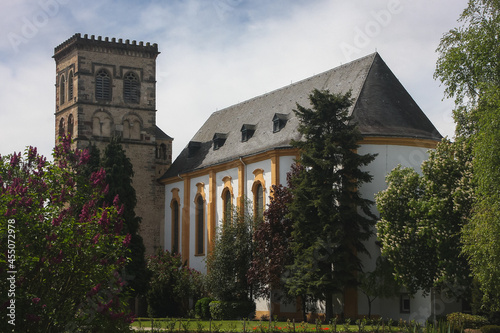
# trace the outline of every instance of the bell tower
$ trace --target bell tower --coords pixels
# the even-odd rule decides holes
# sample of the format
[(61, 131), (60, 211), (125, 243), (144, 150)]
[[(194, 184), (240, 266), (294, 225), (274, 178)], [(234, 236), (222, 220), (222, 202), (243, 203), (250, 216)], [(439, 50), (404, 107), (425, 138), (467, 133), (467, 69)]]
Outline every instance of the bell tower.
[(133, 184), (137, 195), (136, 215), (142, 218), (141, 228), (140, 232), (146, 247), (146, 254), (151, 254), (161, 245), (161, 235), (164, 217), (164, 189), (156, 180), (169, 168), (172, 158), (172, 139), (156, 125), (156, 58), (159, 53), (157, 44), (153, 44), (112, 38), (106, 38), (84, 35), (77, 33), (54, 49), (54, 57), (56, 64), (56, 79), (55, 142), (62, 136), (69, 133), (74, 141), (75, 148), (82, 149), (93, 143), (103, 152), (111, 138), (120, 136), (122, 145), (134, 168)]

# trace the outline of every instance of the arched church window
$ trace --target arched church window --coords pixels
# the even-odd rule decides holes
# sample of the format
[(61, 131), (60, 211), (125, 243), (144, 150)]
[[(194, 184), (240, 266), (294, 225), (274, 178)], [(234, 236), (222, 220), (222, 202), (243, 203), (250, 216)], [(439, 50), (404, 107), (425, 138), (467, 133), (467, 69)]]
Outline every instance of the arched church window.
[(74, 118), (72, 114), (70, 114), (68, 118), (68, 130), (69, 136), (73, 138), (74, 130)]
[(59, 101), (60, 105), (64, 104), (65, 100), (65, 79), (64, 75), (62, 75), (60, 81), (59, 90), (60, 88), (59, 95)]
[(198, 195), (196, 199), (196, 231), (195, 254), (198, 255), (202, 255), (204, 252), (204, 214), (205, 216), (204, 207), (204, 200), (202, 195)]
[(229, 222), (231, 221), (232, 211), (232, 198), (231, 191), (227, 188), (225, 188), (223, 192), (223, 222)]
[(95, 93), (96, 99), (101, 100), (111, 100), (111, 78), (109, 72), (104, 69), (102, 69), (97, 72), (95, 80)]
[(60, 138), (61, 136), (61, 138), (65, 136), (65, 122), (64, 118), (61, 118), (59, 122), (59, 127), (58, 134)]
[(71, 70), (68, 76), (68, 101), (71, 101), (73, 98), (73, 73)]
[(177, 200), (173, 200), (171, 204), (172, 214), (172, 253), (179, 253), (179, 233), (180, 229), (179, 216), (179, 204)]
[(135, 73), (131, 72), (129, 72), (125, 75), (123, 83), (123, 89), (124, 101), (130, 103), (139, 103), (140, 99), (140, 83), (138, 78)]
[(264, 204), (264, 193), (262, 184), (259, 182), (256, 184), (254, 188), (254, 215), (257, 220), (261, 220), (263, 218)]

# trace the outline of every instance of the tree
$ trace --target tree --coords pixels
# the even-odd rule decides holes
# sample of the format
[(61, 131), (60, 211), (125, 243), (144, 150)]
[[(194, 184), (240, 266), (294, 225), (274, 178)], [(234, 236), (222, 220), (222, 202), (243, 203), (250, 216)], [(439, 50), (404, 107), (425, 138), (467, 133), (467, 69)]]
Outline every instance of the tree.
[(207, 272), (206, 281), (208, 290), (218, 301), (246, 301), (250, 299), (251, 287), (247, 280), (247, 273), (249, 269), (252, 256), (252, 245), (253, 217), (246, 213), (241, 213), (240, 209), (234, 208), (232, 218), (221, 222), (221, 226), (216, 230), (215, 248), (207, 255)]
[(470, 0), (460, 18), (461, 26), (451, 30), (443, 36), (438, 49), (439, 55), (435, 75), (446, 86), (445, 95), (456, 99), (457, 111), (462, 114), (462, 119), (469, 122), (467, 127), (472, 135), (474, 146), (472, 153), (474, 157), (473, 162), (474, 178), (477, 183), (476, 198), (470, 224), (466, 225), (463, 230), (464, 252), (469, 258), (473, 274), (478, 280), (485, 296), (484, 301), (493, 309), (500, 310), (500, 260), (500, 246), (497, 240), (500, 233), (500, 208), (498, 204), (498, 193), (500, 189), (500, 181), (497, 176), (498, 158), (499, 154), (497, 150), (500, 134), (497, 122), (499, 114), (500, 68), (498, 39), (500, 38), (500, 3), (495, 0)]
[(160, 318), (169, 317), (176, 317), (186, 315), (189, 309), (189, 298), (193, 298), (194, 302), (204, 294), (204, 290), (202, 280), (201, 273), (182, 264), (181, 258), (179, 254), (172, 254), (168, 251), (159, 251), (158, 255), (150, 256), (147, 261), (148, 268), (152, 273), (147, 294), (148, 306), (148, 314), (152, 317)]
[(104, 197), (104, 202), (111, 202), (113, 198), (118, 197), (120, 202), (124, 206), (123, 215), (123, 220), (124, 224), (122, 233), (131, 235), (131, 239), (129, 247), (131, 251), (130, 260), (126, 265), (125, 276), (128, 286), (132, 291), (133, 296), (145, 294), (147, 288), (149, 276), (146, 269), (145, 252), (145, 248), (142, 237), (139, 234), (139, 228), (141, 220), (135, 213), (135, 209), (137, 201), (135, 189), (132, 184), (132, 179), (134, 175), (133, 165), (117, 139), (112, 139), (105, 149), (100, 165), (106, 171), (106, 181), (109, 186), (108, 192)]
[(413, 169), (398, 166), (387, 176), (388, 188), (376, 195), (377, 207), (380, 213), (380, 219), (377, 224), (378, 237), (382, 244), (382, 254), (393, 264), (396, 280), (412, 294), (420, 290), (427, 294), (434, 288), (440, 288), (459, 297), (467, 297), (468, 291), (470, 270), (466, 259), (462, 254), (461, 230), (471, 216), (474, 191), (472, 168), (471, 147), (466, 140), (459, 140), (453, 143), (444, 138), (430, 154), (428, 160), (422, 164), (422, 176)]
[(343, 292), (345, 288), (357, 285), (356, 273), (362, 269), (360, 260), (357, 255), (367, 252), (363, 242), (368, 240), (373, 233), (374, 217), (370, 210), (371, 201), (361, 197), (358, 190), (362, 184), (371, 181), (371, 174), (360, 169), (374, 160), (374, 155), (361, 155), (356, 152), (361, 135), (347, 112), (352, 102), (349, 93), (342, 95), (331, 94), (327, 91), (314, 90), (309, 97), (313, 109), (298, 105), (294, 111), (300, 121), (299, 130), (305, 140), (292, 142), (293, 146), (299, 148), (301, 153), (298, 163), (303, 166), (303, 170), (293, 179), (292, 201), (289, 205), (289, 217), (293, 222), (292, 241), (291, 246), (295, 261), (289, 266), (291, 274), (285, 283), (293, 295), (309, 295), (316, 299), (326, 300), (326, 320), (333, 317), (333, 294)]
[(390, 298), (399, 294), (400, 288), (393, 276), (393, 268), (389, 261), (384, 256), (379, 256), (376, 260), (376, 266), (374, 270), (370, 272), (361, 272), (359, 275), (360, 284), (359, 288), (367, 298), (368, 304), (368, 318), (371, 318), (371, 314), (372, 304), (374, 300), (380, 297), (383, 298)]
[(292, 201), (292, 196), (290, 188), (291, 182), (291, 177), (300, 170), (300, 167), (294, 164), (291, 171), (287, 174), (288, 188), (280, 184), (272, 186), (269, 206), (264, 213), (264, 220), (256, 225), (253, 235), (254, 251), (251, 266), (248, 273), (248, 279), (250, 283), (256, 286), (254, 295), (258, 297), (269, 298), (272, 290), (284, 289), (283, 275), (285, 274), (287, 265), (291, 264), (293, 258), (290, 247), (292, 228), (292, 221), (287, 217), (288, 213), (288, 204)]
[[(474, 276), (479, 281), (485, 307), (491, 311), (500, 311), (500, 246), (499, 242), (500, 236), (500, 173), (499, 169), (500, 161), (500, 126), (499, 122), (500, 116), (500, 86), (496, 93), (487, 97), (483, 97), (478, 108), (481, 113), (478, 132), (475, 136), (474, 151), (474, 176), (477, 182), (476, 198), (473, 217), (463, 230), (464, 252), (468, 257)], [(491, 88), (489, 94), (493, 93)]]
[(127, 331), (131, 317), (127, 310), (120, 273), (127, 259), (130, 235), (121, 235), (122, 222), (121, 218), (122, 208), (115, 199), (108, 206), (98, 204), (106, 190), (105, 172), (101, 169), (88, 177), (83, 177), (82, 168), (89, 159), (88, 151), (71, 151), (69, 139), (63, 139), (62, 144), (54, 149), (55, 162), (51, 163), (37, 153), (36, 148), (30, 147), (24, 154), (16, 153), (0, 158), (0, 234), (1, 290), (10, 292), (1, 294), (2, 314), (1, 331), (10, 331), (13, 327), (8, 319), (15, 323), (16, 331), (30, 332), (89, 331)]

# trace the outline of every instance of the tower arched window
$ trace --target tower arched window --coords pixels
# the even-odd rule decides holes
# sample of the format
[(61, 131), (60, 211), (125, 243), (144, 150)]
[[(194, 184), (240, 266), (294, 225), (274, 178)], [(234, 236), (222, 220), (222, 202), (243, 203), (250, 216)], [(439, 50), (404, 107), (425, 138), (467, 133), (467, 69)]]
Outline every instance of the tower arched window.
[(140, 99), (140, 83), (138, 78), (136, 74), (132, 72), (128, 72), (125, 76), (124, 78), (123, 85), (123, 89), (124, 101), (130, 103), (139, 103)]
[(111, 100), (111, 78), (109, 72), (104, 69), (102, 69), (97, 72), (95, 80), (95, 93), (96, 99), (101, 100)]
[(68, 76), (68, 101), (71, 101), (73, 98), (73, 73), (71, 70)]
[(67, 131), (69, 134), (69, 136), (73, 138), (74, 130), (74, 118), (72, 114), (70, 114), (68, 118), (68, 127)]
[(65, 83), (65, 79), (64, 75), (62, 75), (60, 80), (59, 91), (59, 99), (60, 105), (64, 104), (65, 100), (65, 88), (66, 84)]
[(61, 136), (61, 138), (65, 136), (65, 122), (64, 118), (61, 118), (59, 122), (59, 127), (58, 134), (60, 138)]
[(166, 144), (162, 143), (161, 145), (160, 143), (160, 158), (164, 160), (168, 159), (167, 158), (167, 148)]
[(179, 253), (179, 233), (180, 229), (179, 204), (177, 200), (173, 200), (171, 204), (172, 214), (172, 252), (175, 253)]
[(196, 231), (195, 254), (198, 255), (202, 255), (204, 252), (204, 219), (205, 213), (204, 204), (204, 200), (202, 195), (198, 195), (196, 199)]

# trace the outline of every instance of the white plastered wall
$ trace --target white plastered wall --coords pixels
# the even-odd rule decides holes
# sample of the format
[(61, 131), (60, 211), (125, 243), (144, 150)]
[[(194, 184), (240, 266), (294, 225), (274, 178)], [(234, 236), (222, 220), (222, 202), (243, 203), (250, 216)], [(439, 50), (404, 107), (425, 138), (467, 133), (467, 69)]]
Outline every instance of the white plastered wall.
[[(398, 165), (405, 167), (411, 167), (420, 173), (421, 171), (420, 167), (423, 161), (427, 159), (429, 148), (425, 148), (394, 145), (363, 145), (358, 150), (358, 154), (378, 154), (374, 161), (369, 164), (366, 168), (373, 177), (372, 183), (363, 184), (360, 190), (364, 198), (375, 201), (375, 194), (387, 188), (385, 180), (386, 176)], [(375, 299), (372, 304), (372, 315), (379, 315), (385, 318), (391, 318), (395, 320), (401, 319), (406, 320), (412, 319), (425, 321), (430, 314), (431, 308), (430, 298), (422, 296), (420, 293), (410, 300), (410, 313), (400, 313), (400, 301), (399, 297), (392, 299)], [(361, 255), (364, 271), (372, 271), (375, 267), (376, 258), (380, 255), (380, 248), (375, 244), (376, 236), (373, 236), (369, 242), (364, 243), (372, 257)], [(365, 295), (360, 291), (358, 291), (358, 315), (368, 315), (368, 302)], [(378, 218), (379, 215), (374, 204), (372, 210)]]

